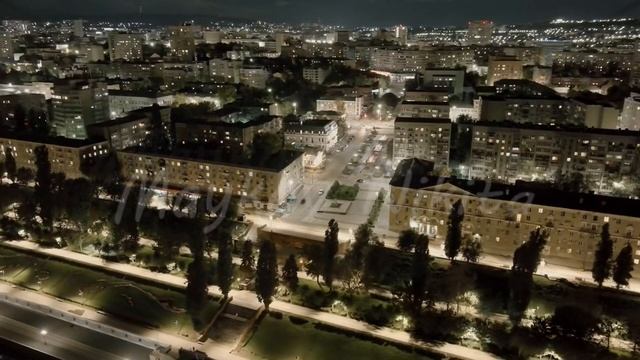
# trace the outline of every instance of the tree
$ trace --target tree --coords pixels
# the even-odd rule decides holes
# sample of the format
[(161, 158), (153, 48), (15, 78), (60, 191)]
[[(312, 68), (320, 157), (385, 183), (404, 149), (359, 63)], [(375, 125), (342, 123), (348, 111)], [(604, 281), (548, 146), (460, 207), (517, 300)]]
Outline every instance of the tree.
[(452, 206), (448, 221), (448, 229), (445, 244), (445, 255), (453, 262), (459, 253), (462, 242), (462, 222), (464, 218), (464, 209), (461, 200), (457, 200)]
[(602, 228), (600, 241), (595, 252), (592, 273), (592, 277), (599, 287), (602, 287), (603, 282), (611, 276), (611, 258), (613, 254), (613, 242), (610, 237), (609, 228), (609, 224), (605, 223)]
[(245, 271), (250, 272), (254, 270), (255, 260), (253, 252), (253, 244), (250, 240), (246, 240), (243, 244), (242, 252), (241, 257), (241, 263), (240, 268)]
[(63, 208), (64, 212), (70, 221), (74, 222), (80, 232), (84, 232), (92, 219), (90, 213), (95, 193), (95, 186), (85, 178), (79, 178), (77, 179), (68, 179), (64, 181), (59, 203)]
[(561, 305), (556, 308), (552, 317), (551, 318), (551, 324), (559, 335), (563, 336), (574, 337), (583, 340), (587, 340), (598, 330), (599, 319), (589, 311), (576, 306), (568, 305)]
[(282, 151), (284, 142), (282, 137), (277, 134), (268, 132), (263, 132), (255, 136), (252, 143), (252, 162), (257, 165), (262, 164), (281, 151)]
[(262, 241), (261, 243), (256, 272), (256, 292), (259, 301), (263, 303), (267, 312), (269, 311), (269, 305), (271, 304), (278, 282), (278, 273), (276, 248), (273, 242), (269, 241)]
[(161, 114), (159, 104), (155, 104), (152, 106), (150, 122), (149, 131), (145, 140), (146, 146), (154, 151), (162, 153), (169, 151), (171, 146), (170, 140), (167, 134), (167, 131), (163, 122)]
[(297, 263), (294, 255), (292, 253), (287, 259), (282, 270), (282, 280), (285, 284), (289, 290), (294, 290), (297, 288), (299, 280), (297, 275), (298, 269)]
[(30, 181), (34, 180), (34, 173), (31, 169), (23, 167), (22, 167), (17, 170), (15, 177), (15, 181), (19, 184), (23, 185), (24, 186), (28, 185)]
[(317, 283), (321, 288), (320, 277), (322, 275), (323, 267), (323, 248), (319, 245), (309, 244), (304, 246), (302, 252), (305, 259), (306, 259), (305, 266), (305, 271), (308, 276), (315, 278)]
[(480, 255), (482, 251), (482, 244), (477, 240), (473, 238), (467, 238), (462, 246), (462, 256), (467, 262), (471, 262), (475, 263), (479, 261)]
[(29, 113), (27, 121), (28, 122), (28, 126), (31, 130), (34, 135), (41, 136), (47, 136), (50, 132), (50, 128), (49, 124), (47, 120), (47, 116), (45, 112), (32, 109)]
[(11, 148), (7, 146), (6, 145), (4, 149), (5, 159), (4, 163), (5, 165), (5, 171), (7, 175), (7, 176), (11, 181), (15, 181), (16, 180), (17, 168), (16, 162), (12, 152)]
[(548, 233), (544, 230), (539, 228), (530, 233), (530, 237), (525, 243), (518, 247), (514, 253), (512, 270), (518, 271), (530, 274), (532, 274), (536, 272), (541, 260), (541, 255), (543, 250), (546, 245), (548, 237)]
[(335, 274), (335, 257), (338, 253), (339, 243), (338, 239), (339, 227), (337, 222), (333, 219), (331, 219), (328, 224), (328, 228), (325, 232), (324, 247), (323, 251), (324, 259), (324, 265), (322, 274), (324, 281), (331, 291), (333, 288), (333, 282)]
[(613, 273), (612, 277), (618, 289), (623, 286), (628, 286), (629, 281), (632, 277), (631, 273), (634, 267), (633, 264), (633, 251), (631, 246), (628, 242), (627, 245), (621, 250), (616, 259), (613, 269)]
[(364, 264), (365, 254), (366, 250), (370, 243), (375, 237), (372, 227), (368, 222), (359, 226), (356, 231), (354, 235), (354, 242), (346, 256), (347, 261), (351, 270), (362, 270)]
[(25, 108), (22, 105), (18, 104), (14, 107), (13, 115), (14, 127), (14, 131), (17, 133), (21, 133), (25, 132), (27, 123), (26, 125), (27, 116)]
[(411, 314), (417, 319), (422, 309), (422, 305), (426, 299), (428, 286), (429, 268), (429, 264), (430, 260), (428, 252), (428, 248), (429, 238), (425, 235), (421, 235), (416, 238), (414, 251), (412, 256), (411, 271), (411, 279), (409, 283), (405, 285), (403, 293), (403, 302)]
[(196, 255), (193, 261), (189, 264), (187, 272), (186, 303), (187, 309), (197, 312), (203, 309), (206, 302), (208, 293), (207, 276), (204, 264), (204, 259), (202, 255)]
[(231, 240), (230, 236), (223, 236), (218, 239), (218, 250), (217, 273), (217, 284), (225, 299), (227, 298), (233, 282), (233, 270), (232, 255)]
[(413, 229), (408, 229), (401, 232), (399, 236), (396, 244), (399, 249), (405, 252), (410, 252), (415, 245), (416, 240), (420, 235)]
[(548, 235), (546, 231), (539, 228), (530, 233), (530, 238), (523, 244), (517, 248), (514, 254), (512, 271), (510, 277), (510, 292), (509, 313), (511, 320), (515, 323), (519, 323), (528, 307), (531, 297), (533, 282), (533, 275), (537, 269), (541, 260), (541, 254), (547, 242)]
[(34, 148), (36, 171), (35, 179), (34, 198), (39, 207), (39, 214), (45, 228), (51, 230), (53, 225), (53, 219), (54, 205), (52, 199), (52, 183), (51, 164), (49, 159), (47, 146), (42, 145)]

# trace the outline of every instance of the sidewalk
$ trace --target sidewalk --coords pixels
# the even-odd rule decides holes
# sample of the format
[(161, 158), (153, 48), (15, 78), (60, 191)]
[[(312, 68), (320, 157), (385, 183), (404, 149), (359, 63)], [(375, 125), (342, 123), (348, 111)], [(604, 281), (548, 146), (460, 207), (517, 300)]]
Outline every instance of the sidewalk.
[[(346, 330), (372, 335), (389, 341), (411, 346), (419, 346), (431, 351), (455, 358), (467, 360), (493, 360), (499, 358), (491, 354), (457, 345), (444, 343), (435, 345), (417, 341), (412, 339), (409, 333), (384, 327), (377, 327), (364, 322), (337, 315), (311, 309), (281, 301), (275, 300), (269, 308), (326, 324)], [(11, 247), (24, 250), (28, 250), (53, 257), (61, 258), (83, 265), (87, 265), (126, 275), (182, 288), (186, 287), (184, 278), (173, 275), (155, 273), (132, 265), (108, 262), (101, 259), (60, 249), (49, 249), (41, 248), (36, 244), (26, 241), (9, 241), (4, 243)], [(233, 304), (252, 309), (257, 309), (262, 306), (253, 292), (238, 290), (232, 290), (229, 295), (233, 297)], [(223, 357), (216, 356), (210, 353), (212, 350), (210, 342), (205, 344), (196, 346), (196, 348), (204, 351), (210, 356), (220, 359), (239, 359), (238, 357), (228, 353)], [(222, 296), (217, 287), (211, 286), (208, 293), (218, 296)], [(196, 344), (190, 343), (189, 348)]]

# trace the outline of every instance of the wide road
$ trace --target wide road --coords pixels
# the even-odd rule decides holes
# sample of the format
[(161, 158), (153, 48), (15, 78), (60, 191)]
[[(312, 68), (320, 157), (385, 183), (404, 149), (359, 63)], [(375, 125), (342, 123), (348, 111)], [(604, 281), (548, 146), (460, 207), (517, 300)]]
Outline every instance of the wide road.
[[(147, 360), (152, 350), (100, 333), (54, 318), (5, 302), (0, 302), (0, 337), (64, 360), (84, 360), (88, 359), (103, 360)], [(41, 334), (41, 330), (46, 330), (46, 335)]]

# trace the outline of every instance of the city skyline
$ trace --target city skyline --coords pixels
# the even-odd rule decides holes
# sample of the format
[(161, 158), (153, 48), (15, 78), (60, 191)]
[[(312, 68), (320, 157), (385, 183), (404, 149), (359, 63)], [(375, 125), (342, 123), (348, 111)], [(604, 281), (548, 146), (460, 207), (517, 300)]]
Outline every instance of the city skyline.
[(486, 6), (486, 2), (467, 0), (404, 0), (393, 2), (385, 0), (361, 0), (346, 2), (330, 1), (317, 4), (285, 0), (251, 1), (240, 3), (229, 1), (185, 0), (177, 10), (171, 1), (131, 0), (115, 4), (92, 0), (86, 1), (71, 0), (63, 9), (50, 0), (30, 1), (28, 5), (14, 0), (6, 0), (4, 6), (5, 10), (1, 17), (6, 19), (19, 17), (38, 20), (55, 20), (63, 18), (84, 17), (105, 20), (141, 20), (162, 23), (167, 23), (194, 18), (198, 20), (217, 19), (230, 19), (248, 21), (256, 20), (291, 23), (315, 22), (346, 26), (377, 26), (401, 23), (413, 26), (464, 26), (469, 19), (490, 18), (500, 24), (519, 24), (544, 22), (559, 18), (578, 19), (582, 18), (593, 19), (599, 18), (640, 17), (640, 5), (632, 1), (617, 0), (610, 2), (567, 0), (557, 2), (549, 0), (537, 1), (530, 0), (514, 2), (499, 0), (491, 0), (492, 6)]

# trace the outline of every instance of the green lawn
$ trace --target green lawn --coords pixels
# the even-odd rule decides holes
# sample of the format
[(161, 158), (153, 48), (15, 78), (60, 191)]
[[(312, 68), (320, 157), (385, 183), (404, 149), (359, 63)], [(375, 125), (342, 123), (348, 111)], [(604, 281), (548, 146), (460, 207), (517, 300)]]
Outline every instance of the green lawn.
[(240, 355), (253, 359), (282, 360), (325, 360), (330, 359), (369, 360), (373, 359), (396, 360), (427, 360), (432, 358), (402, 350), (392, 345), (383, 345), (354, 337), (321, 329), (311, 323), (295, 324), (286, 316), (282, 319), (277, 319), (272, 316), (266, 316), (261, 322), (253, 335), (240, 351)]
[[(191, 315), (185, 311), (185, 295), (180, 291), (142, 284), (109, 275), (102, 272), (53, 260), (49, 260), (6, 249), (0, 247), (0, 280), (43, 292), (59, 298), (83, 304), (140, 324), (155, 327), (165, 332), (189, 336), (191, 338), (197, 338), (197, 330)], [(216, 302), (211, 300), (203, 312), (196, 317), (196, 323), (206, 323), (215, 313), (220, 305)]]
[(334, 200), (353, 201), (355, 200), (357, 196), (359, 191), (359, 187), (357, 184), (352, 186), (343, 185), (336, 181), (329, 190), (326, 195), (326, 199), (330, 200)]

